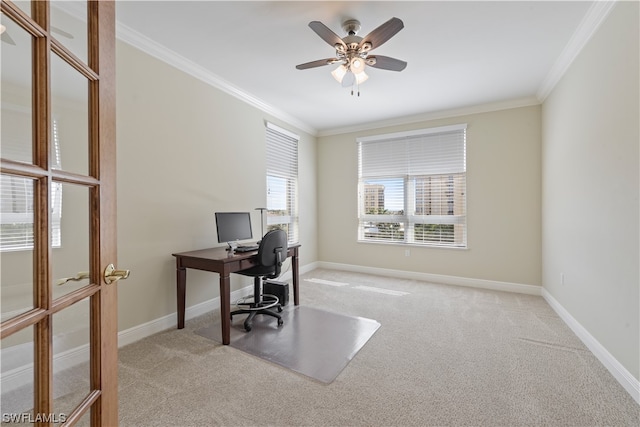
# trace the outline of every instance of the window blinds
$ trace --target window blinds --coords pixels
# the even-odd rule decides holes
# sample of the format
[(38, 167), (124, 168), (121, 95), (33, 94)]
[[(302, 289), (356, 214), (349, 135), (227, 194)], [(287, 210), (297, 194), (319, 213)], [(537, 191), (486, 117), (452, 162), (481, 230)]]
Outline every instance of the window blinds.
[(298, 242), (298, 145), (299, 137), (292, 133), (271, 123), (266, 122), (266, 162), (267, 184), (267, 230), (279, 228), (287, 231), (289, 243)]
[(466, 124), (369, 137), (358, 139), (359, 177), (359, 240), (459, 247), (466, 247)]
[(465, 172), (465, 132), (463, 128), (459, 130), (446, 130), (423, 134), (410, 134), (406, 136), (396, 134), (384, 139), (360, 139), (360, 159), (361, 177), (371, 177), (413, 175), (432, 175)]

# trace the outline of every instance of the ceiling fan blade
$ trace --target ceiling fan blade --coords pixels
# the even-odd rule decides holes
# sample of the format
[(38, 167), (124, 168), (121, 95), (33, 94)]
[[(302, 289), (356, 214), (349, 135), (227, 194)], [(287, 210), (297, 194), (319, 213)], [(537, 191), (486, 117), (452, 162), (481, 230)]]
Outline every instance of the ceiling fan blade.
[(51, 31), (69, 39), (74, 39), (74, 36), (71, 34), (63, 30), (53, 26), (51, 26)]
[(384, 23), (372, 31), (360, 41), (359, 46), (362, 47), (364, 43), (371, 43), (371, 49), (377, 48), (387, 41), (402, 29), (404, 28), (404, 23), (398, 18), (394, 17)]
[(8, 33), (8, 32), (4, 31), (0, 36), (0, 37), (2, 41), (12, 45), (15, 45), (15, 42)]
[(318, 60), (306, 63), (300, 64), (296, 66), (296, 69), (301, 70), (318, 67), (332, 64), (338, 62), (342, 61), (341, 60), (337, 58), (328, 58), (326, 59)]
[(375, 63), (368, 65), (372, 67), (376, 68), (394, 71), (401, 71), (405, 69), (407, 65), (407, 62), (393, 58), (385, 56), (375, 55), (376, 56), (368, 55), (367, 60), (371, 59), (375, 59)]
[(317, 34), (326, 42), (333, 47), (337, 44), (347, 47), (340, 37), (320, 21), (313, 21), (309, 23), (309, 27)]

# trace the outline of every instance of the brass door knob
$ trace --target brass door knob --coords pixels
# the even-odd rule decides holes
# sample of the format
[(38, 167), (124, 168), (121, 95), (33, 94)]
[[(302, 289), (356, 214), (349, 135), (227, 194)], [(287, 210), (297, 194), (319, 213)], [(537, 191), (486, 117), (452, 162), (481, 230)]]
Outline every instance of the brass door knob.
[(77, 276), (64, 278), (59, 279), (56, 281), (56, 285), (60, 286), (70, 281), (79, 281), (90, 278), (90, 275), (88, 271), (86, 272), (80, 272), (75, 275)]
[(130, 270), (116, 270), (113, 264), (109, 264), (104, 272), (104, 279), (105, 283), (110, 284), (119, 280), (123, 279), (127, 279), (130, 273)]

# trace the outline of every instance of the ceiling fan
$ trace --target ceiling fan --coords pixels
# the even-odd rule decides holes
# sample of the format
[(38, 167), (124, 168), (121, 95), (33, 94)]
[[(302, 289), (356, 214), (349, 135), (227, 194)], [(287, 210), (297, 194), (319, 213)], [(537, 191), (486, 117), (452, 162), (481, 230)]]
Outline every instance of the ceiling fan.
[(340, 82), (343, 87), (353, 87), (354, 84), (359, 85), (369, 78), (365, 72), (365, 66), (394, 71), (402, 71), (408, 64), (404, 61), (382, 55), (369, 55), (370, 51), (382, 45), (397, 33), (404, 27), (403, 21), (395, 17), (380, 25), (363, 38), (356, 35), (361, 27), (360, 22), (354, 19), (346, 20), (341, 27), (348, 35), (342, 39), (320, 21), (313, 21), (309, 23), (309, 27), (320, 36), (323, 40), (336, 49), (336, 57), (318, 60), (297, 65), (297, 69), (301, 70), (339, 63), (339, 67), (332, 72), (333, 77)]

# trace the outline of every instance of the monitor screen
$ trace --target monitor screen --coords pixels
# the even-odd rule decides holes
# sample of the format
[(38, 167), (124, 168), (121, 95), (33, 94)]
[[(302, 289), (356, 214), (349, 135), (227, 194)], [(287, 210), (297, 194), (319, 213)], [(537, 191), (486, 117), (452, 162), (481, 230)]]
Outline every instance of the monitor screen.
[(250, 213), (248, 212), (216, 212), (215, 214), (218, 239), (219, 243), (233, 242), (239, 240), (245, 240), (252, 239), (252, 233)]

